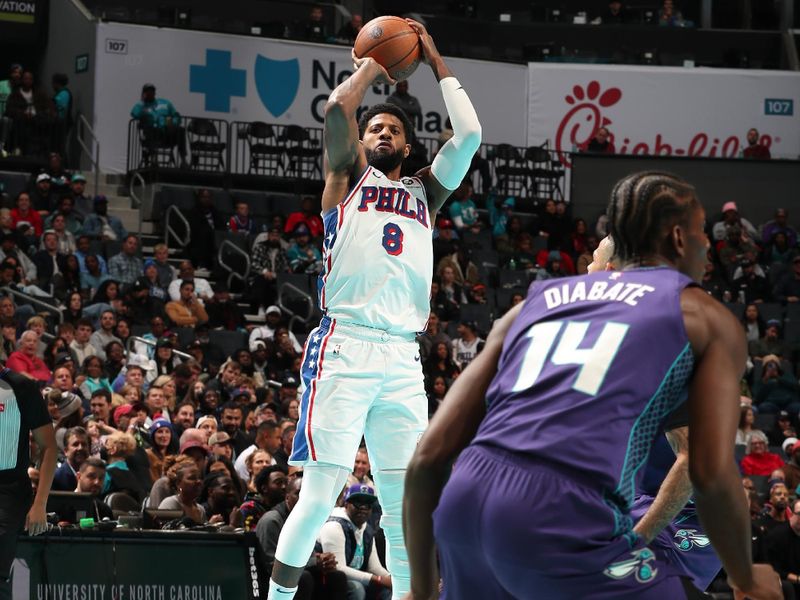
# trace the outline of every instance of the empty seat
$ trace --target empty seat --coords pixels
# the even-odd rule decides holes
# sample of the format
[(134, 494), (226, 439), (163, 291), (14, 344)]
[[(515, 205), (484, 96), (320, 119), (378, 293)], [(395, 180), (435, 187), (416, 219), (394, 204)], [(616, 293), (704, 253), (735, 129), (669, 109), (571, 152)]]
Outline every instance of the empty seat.
[(226, 357), (231, 355), (239, 349), (248, 347), (248, 336), (247, 332), (223, 330), (209, 330), (209, 343), (214, 346), (220, 349)]
[(779, 303), (762, 303), (758, 305), (759, 313), (764, 320), (767, 321), (774, 319), (782, 322), (783, 320), (784, 307)]

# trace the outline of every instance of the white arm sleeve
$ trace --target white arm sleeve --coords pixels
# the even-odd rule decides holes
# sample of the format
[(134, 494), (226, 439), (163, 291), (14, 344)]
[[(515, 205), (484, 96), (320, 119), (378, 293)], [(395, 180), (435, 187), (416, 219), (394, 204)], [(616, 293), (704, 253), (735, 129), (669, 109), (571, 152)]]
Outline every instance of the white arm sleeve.
[(452, 124), (454, 134), (452, 138), (445, 143), (434, 158), (430, 171), (442, 186), (450, 190), (455, 190), (466, 175), (473, 156), (477, 151), (481, 142), (481, 126), (473, 106), (463, 88), (455, 77), (448, 77), (440, 81), (443, 98)]

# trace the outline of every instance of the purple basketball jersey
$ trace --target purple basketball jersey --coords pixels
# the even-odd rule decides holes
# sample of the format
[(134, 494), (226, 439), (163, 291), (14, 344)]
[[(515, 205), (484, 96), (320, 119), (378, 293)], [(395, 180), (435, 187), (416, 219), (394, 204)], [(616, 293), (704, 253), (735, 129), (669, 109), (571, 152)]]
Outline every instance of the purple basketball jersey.
[[(655, 268), (608, 272), (532, 284), (525, 305), (505, 339), (497, 373), (487, 393), (487, 411), (473, 444), (494, 446), (544, 462), (604, 492), (610, 505), (626, 514), (632, 504), (637, 480), (664, 418), (686, 399), (687, 383), (695, 365), (680, 309), (680, 293), (693, 281), (671, 268)], [(618, 534), (630, 529), (627, 519), (617, 524)]]

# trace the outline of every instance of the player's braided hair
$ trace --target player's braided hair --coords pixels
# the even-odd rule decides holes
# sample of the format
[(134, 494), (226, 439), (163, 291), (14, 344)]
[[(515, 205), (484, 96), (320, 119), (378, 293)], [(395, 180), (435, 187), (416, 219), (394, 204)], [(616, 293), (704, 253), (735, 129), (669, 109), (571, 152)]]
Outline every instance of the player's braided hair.
[(411, 143), (414, 138), (415, 132), (413, 123), (403, 109), (396, 105), (388, 103), (380, 103), (372, 106), (362, 113), (358, 121), (359, 137), (362, 139), (367, 125), (372, 118), (379, 114), (390, 114), (398, 118), (402, 123), (407, 143)]
[(691, 209), (698, 205), (695, 189), (675, 174), (653, 171), (635, 173), (620, 180), (612, 190), (608, 212), (610, 235), (614, 240), (616, 258), (622, 262), (639, 261), (662, 251), (662, 243), (671, 228), (677, 224), (686, 224)]

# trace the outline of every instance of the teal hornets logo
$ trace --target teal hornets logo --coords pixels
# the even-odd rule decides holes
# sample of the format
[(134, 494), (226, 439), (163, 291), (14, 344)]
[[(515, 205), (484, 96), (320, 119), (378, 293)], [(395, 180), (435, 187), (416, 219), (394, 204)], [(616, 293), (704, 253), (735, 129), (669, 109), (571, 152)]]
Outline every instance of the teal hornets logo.
[(680, 529), (675, 534), (673, 539), (677, 540), (672, 543), (682, 552), (689, 552), (693, 547), (704, 548), (711, 544), (709, 538), (705, 535), (697, 533), (697, 530), (693, 529)]
[(631, 552), (632, 558), (616, 562), (610, 565), (604, 570), (604, 574), (611, 578), (621, 580), (633, 575), (639, 583), (646, 583), (652, 580), (656, 577), (658, 570), (651, 564), (655, 559), (654, 553), (648, 548), (645, 548)]

